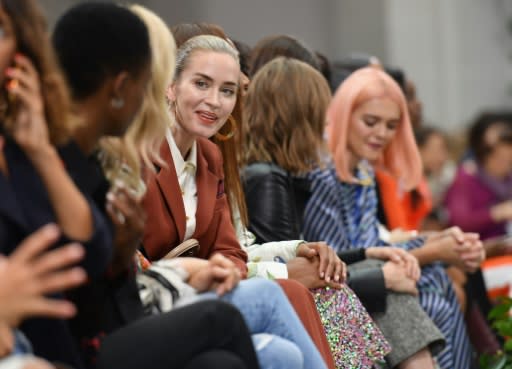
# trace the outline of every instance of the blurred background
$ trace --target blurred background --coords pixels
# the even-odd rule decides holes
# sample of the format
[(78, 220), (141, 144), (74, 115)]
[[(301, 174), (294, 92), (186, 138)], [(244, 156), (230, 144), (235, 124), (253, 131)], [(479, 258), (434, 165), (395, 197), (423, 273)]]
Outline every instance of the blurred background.
[[(311, 48), (325, 55), (333, 62), (352, 55), (367, 54), (376, 56), (385, 64), (403, 69), (407, 76), (416, 84), (418, 96), (423, 104), (424, 122), (442, 128), (447, 132), (454, 134), (463, 130), (481, 110), (512, 109), (512, 0), (274, 0), (140, 0), (136, 2), (157, 11), (170, 25), (186, 21), (203, 21), (216, 23), (222, 26), (232, 38), (243, 41), (252, 46), (262, 37), (272, 34), (289, 34), (300, 38)], [(51, 23), (68, 7), (82, 1), (76, 0), (40, 0)]]

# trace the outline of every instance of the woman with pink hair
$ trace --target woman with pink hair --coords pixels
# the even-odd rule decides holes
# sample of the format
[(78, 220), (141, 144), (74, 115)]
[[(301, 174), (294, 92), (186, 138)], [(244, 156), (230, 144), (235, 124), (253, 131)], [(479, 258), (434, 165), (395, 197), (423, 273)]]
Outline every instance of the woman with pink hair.
[[(390, 246), (381, 238), (380, 225), (377, 217), (378, 199), (375, 186), (374, 167), (382, 169), (398, 179), (404, 190), (412, 189), (419, 183), (422, 173), (421, 160), (415, 142), (404, 96), (398, 84), (382, 70), (373, 66), (360, 69), (347, 78), (337, 91), (327, 112), (327, 133), (329, 150), (333, 156), (333, 164), (326, 169), (318, 169), (311, 173), (312, 195), (306, 207), (304, 222), (304, 235), (306, 240), (322, 239), (338, 251), (356, 248), (376, 246)], [(470, 271), (476, 270), (483, 257), (482, 244), (475, 235), (464, 234), (457, 229), (452, 229), (427, 238), (418, 237), (402, 243), (393, 245), (404, 248), (416, 256), (422, 268), (422, 275), (417, 285), (421, 306), (446, 337), (446, 348), (435, 357), (440, 368), (470, 368), (471, 350), (460, 308), (450, 281), (444, 270), (443, 263), (461, 266)], [(404, 337), (404, 342), (412, 337)]]

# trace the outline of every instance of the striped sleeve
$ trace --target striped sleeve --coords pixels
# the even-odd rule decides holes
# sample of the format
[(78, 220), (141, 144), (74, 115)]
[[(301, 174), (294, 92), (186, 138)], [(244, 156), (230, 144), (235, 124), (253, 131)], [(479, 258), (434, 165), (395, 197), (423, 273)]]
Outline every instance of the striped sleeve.
[(407, 241), (393, 244), (393, 246), (398, 247), (399, 247), (408, 251), (419, 248), (423, 246), (425, 242), (425, 237), (416, 237)]
[(304, 217), (304, 228), (303, 230), (304, 238), (309, 241), (323, 241), (327, 243), (337, 251), (351, 249), (352, 247), (347, 237), (345, 238), (342, 221), (338, 207), (338, 201), (336, 197), (337, 192), (336, 187), (338, 182), (334, 174), (330, 171), (316, 171), (311, 174), (312, 184), (312, 194), (306, 206)]

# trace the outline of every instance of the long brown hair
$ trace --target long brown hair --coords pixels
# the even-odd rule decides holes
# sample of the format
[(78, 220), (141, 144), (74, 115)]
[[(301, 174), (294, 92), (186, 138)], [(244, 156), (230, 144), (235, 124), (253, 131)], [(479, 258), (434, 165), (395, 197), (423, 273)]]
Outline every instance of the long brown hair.
[[(40, 89), (43, 100), (46, 120), (48, 125), (50, 140), (55, 146), (65, 143), (70, 137), (77, 120), (72, 118), (70, 111), (70, 96), (62, 74), (58, 66), (49, 37), (46, 21), (42, 11), (35, 0), (1, 0), (0, 5), (7, 14), (11, 22), (17, 46), (17, 51), (29, 58), (38, 73), (40, 81)], [(7, 97), (4, 90), (0, 97), (7, 105)], [(8, 109), (6, 119), (11, 119)]]
[[(218, 140), (215, 136), (210, 139), (220, 148), (223, 159), (223, 166), (225, 178), (225, 190), (233, 217), (234, 213), (233, 210), (238, 209), (242, 222), (245, 227), (248, 223), (247, 209), (243, 189), (241, 182), (239, 169), (241, 152), (241, 137), (243, 137), (242, 112), (242, 92), (239, 87), (237, 95), (237, 101), (231, 115), (235, 120), (237, 124), (237, 130), (235, 136), (228, 140), (224, 141)], [(219, 37), (231, 42), (220, 26), (214, 24), (204, 23), (183, 23), (172, 27), (172, 32), (178, 48), (190, 38), (201, 35), (211, 35)], [(219, 133), (224, 133), (225, 130), (229, 129), (229, 124), (225, 124)]]
[(278, 57), (264, 65), (255, 75), (249, 87), (245, 100), (243, 114), (248, 133), (246, 137), (246, 160), (248, 164), (256, 162), (271, 162), (294, 174), (303, 174), (322, 164), (322, 159), (326, 151), (323, 136), (325, 125), (325, 116), (331, 96), (329, 87), (325, 79), (319, 72), (309, 65), (298, 60), (282, 57)]

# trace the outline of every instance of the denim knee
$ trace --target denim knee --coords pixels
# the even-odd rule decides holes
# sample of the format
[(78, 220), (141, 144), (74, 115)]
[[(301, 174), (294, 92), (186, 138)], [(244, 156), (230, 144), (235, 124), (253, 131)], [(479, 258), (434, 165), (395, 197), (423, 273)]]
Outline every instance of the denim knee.
[(264, 299), (269, 298), (275, 299), (279, 296), (284, 296), (284, 293), (279, 284), (273, 281), (261, 278), (253, 278), (241, 281), (239, 287), (241, 289), (245, 292), (242, 293), (255, 294)]
[(266, 333), (253, 335), (253, 341), (258, 359), (261, 369), (302, 369), (304, 366), (304, 357), (297, 345), (290, 341), (277, 336), (266, 334)]

